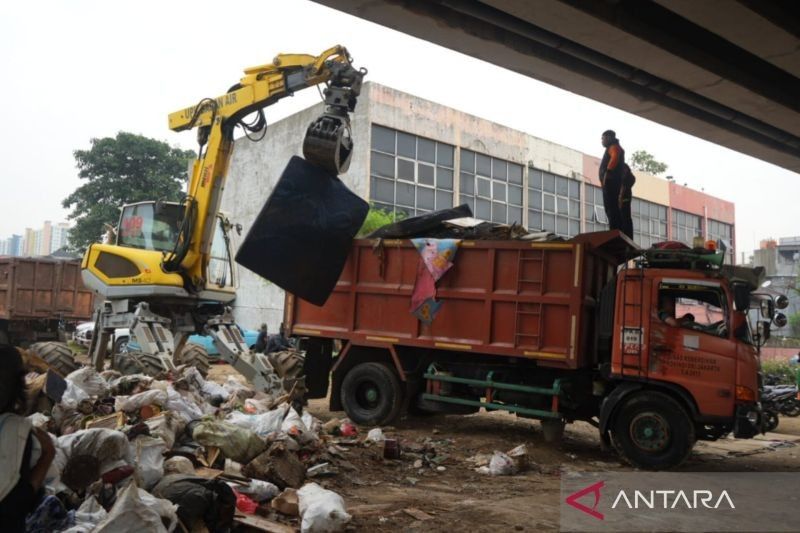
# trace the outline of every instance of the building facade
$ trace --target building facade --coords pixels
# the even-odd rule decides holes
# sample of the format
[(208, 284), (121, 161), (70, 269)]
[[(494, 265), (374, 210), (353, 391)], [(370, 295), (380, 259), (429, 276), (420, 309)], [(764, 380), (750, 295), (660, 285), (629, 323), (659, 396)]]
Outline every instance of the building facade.
[(29, 257), (36, 256), (47, 256), (67, 246), (69, 237), (70, 225), (65, 222), (54, 224), (46, 220), (40, 229), (25, 228), (24, 235), (13, 235), (9, 238), (0, 240), (0, 255), (23, 256)]
[[(378, 84), (366, 83), (351, 125), (356, 144), (350, 169), (341, 179), (357, 194), (379, 207), (411, 216), (461, 204), (469, 205), (476, 218), (549, 231), (568, 238), (580, 233), (608, 229), (598, 177), (600, 158)], [(644, 247), (672, 238), (690, 244), (695, 236), (727, 240), (730, 262), (734, 262), (735, 217), (733, 203), (637, 171), (632, 208), (635, 242)], [(291, 156), (300, 154), (305, 128), (323, 109), (319, 104), (271, 125), (266, 138), (257, 145), (246, 139), (237, 140), (221, 207), (248, 230)], [(273, 330), (282, 321), (283, 291), (244, 269), (239, 269), (240, 288), (235, 306), (238, 321), (249, 328), (266, 321)]]

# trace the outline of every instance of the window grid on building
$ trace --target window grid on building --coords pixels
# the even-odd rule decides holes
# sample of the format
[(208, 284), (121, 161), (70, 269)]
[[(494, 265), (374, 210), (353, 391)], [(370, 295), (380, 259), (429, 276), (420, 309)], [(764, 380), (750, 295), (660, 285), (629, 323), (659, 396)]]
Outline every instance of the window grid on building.
[(580, 219), (581, 215), (580, 202), (580, 185), (579, 181), (529, 167), (528, 207), (529, 211), (528, 226), (533, 230), (543, 229), (565, 237), (571, 237), (580, 233)]
[(454, 147), (450, 145), (378, 125), (372, 125), (372, 134), (370, 172), (370, 200), (377, 206), (393, 212), (403, 212), (409, 217), (436, 210), (453, 207), (454, 159)]
[(648, 248), (655, 243), (667, 240), (667, 207), (644, 200), (633, 198), (631, 205), (631, 209), (634, 233), (634, 241), (640, 246), (644, 248)]
[(727, 253), (729, 257), (725, 260), (731, 264), (735, 264), (735, 256), (734, 247), (732, 239), (732, 226), (728, 224), (711, 219), (708, 219), (707, 224), (707, 239), (716, 241), (719, 240), (724, 240), (728, 248)]
[(694, 237), (702, 235), (701, 217), (693, 214), (678, 210), (672, 209), (672, 234), (671, 239), (681, 242), (689, 246), (693, 246)]
[(522, 189), (523, 177), (522, 166), (502, 159), (492, 157), (469, 150), (460, 149), (460, 204), (468, 204), (476, 218), (499, 223), (523, 223), (523, 193)]
[(585, 197), (584, 202), (584, 210), (585, 232), (605, 231), (609, 229), (608, 219), (604, 209), (603, 195), (600, 187), (594, 186), (587, 183), (584, 190)]

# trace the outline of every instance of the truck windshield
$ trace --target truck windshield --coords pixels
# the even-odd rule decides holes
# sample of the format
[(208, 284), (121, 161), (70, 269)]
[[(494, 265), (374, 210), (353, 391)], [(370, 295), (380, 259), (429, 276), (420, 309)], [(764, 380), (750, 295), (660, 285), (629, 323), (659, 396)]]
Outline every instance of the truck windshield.
[(118, 245), (150, 250), (165, 251), (172, 251), (175, 246), (182, 214), (182, 206), (175, 204), (162, 204), (157, 211), (154, 203), (144, 203), (125, 206), (123, 210), (118, 235)]

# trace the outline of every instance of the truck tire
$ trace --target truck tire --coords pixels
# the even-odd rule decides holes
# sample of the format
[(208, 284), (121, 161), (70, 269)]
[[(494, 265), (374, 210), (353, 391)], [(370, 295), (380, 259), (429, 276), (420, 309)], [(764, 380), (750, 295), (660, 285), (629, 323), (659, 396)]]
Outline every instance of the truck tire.
[(397, 417), (403, 405), (403, 391), (398, 378), (393, 371), (383, 364), (372, 362), (358, 364), (350, 369), (343, 379), (341, 387), (341, 398), (344, 409), (350, 419), (355, 423), (361, 425), (384, 425), (389, 423)]
[(644, 391), (631, 394), (620, 407), (615, 416), (612, 433), (612, 442), (620, 456), (635, 467), (648, 470), (660, 470), (674, 468), (686, 460), (691, 453), (695, 440), (694, 425), (683, 407), (671, 397), (663, 393), (652, 391)]
[(29, 350), (47, 362), (50, 367), (63, 376), (65, 376), (78, 369), (79, 365), (75, 361), (74, 353), (66, 344), (58, 342), (40, 342), (30, 345)]
[(208, 375), (210, 365), (209, 360), (209, 356), (206, 349), (199, 345), (192, 343), (186, 343), (186, 344), (181, 352), (175, 359), (175, 365), (182, 365), (187, 364), (196, 368), (204, 378)]

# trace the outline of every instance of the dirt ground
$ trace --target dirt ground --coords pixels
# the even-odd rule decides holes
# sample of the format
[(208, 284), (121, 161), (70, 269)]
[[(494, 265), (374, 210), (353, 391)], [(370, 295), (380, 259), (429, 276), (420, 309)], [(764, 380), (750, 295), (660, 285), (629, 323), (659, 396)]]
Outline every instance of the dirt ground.
[[(337, 492), (344, 498), (353, 517), (352, 526), (359, 531), (423, 530), (428, 531), (549, 531), (558, 529), (560, 477), (562, 471), (624, 471), (632, 469), (620, 461), (614, 453), (601, 451), (596, 429), (585, 423), (570, 424), (561, 443), (546, 444), (538, 423), (501, 412), (482, 413), (466, 416), (403, 417), (392, 427), (383, 427), (385, 436), (399, 440), (402, 448), (409, 449), (426, 445), (425, 456), (432, 460), (419, 469), (413, 465), (422, 454), (404, 454), (400, 460), (384, 460), (380, 446), (351, 446), (342, 452), (344, 467), (334, 476), (314, 479), (319, 483)], [(782, 417), (777, 432), (751, 440), (726, 439), (712, 443), (698, 443), (692, 456), (680, 469), (686, 471), (800, 471), (800, 418)], [(479, 453), (490, 454), (495, 450), (507, 451), (521, 444), (527, 445), (530, 468), (518, 475), (495, 477), (477, 473), (469, 459)], [(347, 416), (342, 412), (329, 412), (326, 400), (313, 400), (309, 410), (322, 421)], [(214, 365), (211, 376), (221, 377), (229, 372), (225, 365)], [(371, 428), (358, 428), (363, 436)]]

